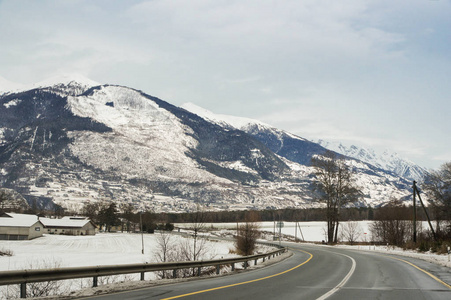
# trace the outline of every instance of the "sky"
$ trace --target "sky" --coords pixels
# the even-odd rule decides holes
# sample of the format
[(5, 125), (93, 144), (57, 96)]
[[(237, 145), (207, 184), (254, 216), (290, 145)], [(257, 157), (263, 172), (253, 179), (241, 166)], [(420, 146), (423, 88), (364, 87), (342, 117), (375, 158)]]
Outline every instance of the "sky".
[(45, 1), (37, 0), (0, 0), (0, 76), (2, 80), (22, 84), (32, 84), (60, 74), (79, 74), (101, 83), (118, 84), (138, 89), (176, 105), (191, 102), (213, 112), (256, 119), (311, 140), (321, 139), (366, 147), (381, 151), (387, 149), (424, 167), (436, 169), (451, 158), (451, 0), (305, 0), (301, 1), (193, 0), (187, 1), (165, 0), (142, 1), (86, 0)]

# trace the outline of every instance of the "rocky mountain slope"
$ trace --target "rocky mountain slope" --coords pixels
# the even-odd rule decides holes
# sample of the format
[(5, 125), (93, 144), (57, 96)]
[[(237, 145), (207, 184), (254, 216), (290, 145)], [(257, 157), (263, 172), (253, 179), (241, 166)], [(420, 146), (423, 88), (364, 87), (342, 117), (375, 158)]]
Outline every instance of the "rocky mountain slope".
[[(121, 203), (133, 203), (138, 209), (153, 209), (157, 211), (188, 211), (200, 204), (210, 209), (258, 209), (288, 207), (308, 207), (315, 205), (310, 188), (312, 170), (309, 164), (311, 157), (326, 150), (320, 145), (259, 122), (245, 122), (235, 118), (235, 122), (210, 118), (204, 114), (172, 105), (160, 99), (127, 87), (97, 84), (83, 78), (67, 79), (44, 83), (37, 88), (16, 92), (7, 92), (0, 96), (0, 186), (14, 189), (22, 194), (29, 203), (36, 202), (43, 206), (51, 207), (53, 203), (75, 210), (85, 202), (114, 201)], [(389, 200), (391, 196), (400, 198), (409, 194), (409, 183), (399, 176), (358, 160), (348, 160), (359, 173), (358, 180), (364, 190), (365, 198), (355, 205), (379, 205)], [(244, 124), (237, 125), (238, 120)]]
[[(311, 159), (314, 155), (322, 154), (327, 150), (334, 150), (279, 129), (273, 127), (257, 120), (224, 115), (215, 114), (191, 103), (185, 103), (182, 107), (201, 116), (207, 120), (225, 128), (241, 129), (264, 144), (276, 154), (302, 166), (309, 167)], [(365, 195), (365, 203), (376, 206), (388, 201), (392, 197), (400, 199), (406, 199), (410, 194), (410, 179), (400, 176), (389, 169), (373, 165), (363, 160), (356, 159), (351, 156), (335, 151), (340, 155), (344, 155), (347, 159), (348, 164), (354, 169), (357, 174), (357, 180)], [(310, 168), (308, 172), (313, 172)]]

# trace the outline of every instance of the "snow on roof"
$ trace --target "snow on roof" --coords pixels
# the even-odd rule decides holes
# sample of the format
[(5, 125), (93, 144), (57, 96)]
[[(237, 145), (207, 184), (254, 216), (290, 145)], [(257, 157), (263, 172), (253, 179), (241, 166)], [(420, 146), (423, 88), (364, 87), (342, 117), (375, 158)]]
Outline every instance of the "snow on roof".
[(0, 218), (0, 226), (13, 227), (29, 227), (33, 225), (39, 221), (37, 216), (35, 215), (24, 214), (8, 213), (4, 213)]
[(43, 218), (39, 218), (35, 215), (24, 214), (8, 213), (4, 213), (0, 218), (0, 226), (9, 226), (24, 227), (29, 227), (39, 221), (45, 226), (56, 227), (60, 227), (81, 228), (91, 221), (85, 217), (71, 217), (67, 216), (60, 219)]
[(41, 218), (40, 217), (40, 221), (47, 227), (65, 227), (76, 228), (80, 228), (91, 222), (89, 219), (74, 219), (70, 217), (65, 217), (61, 219)]

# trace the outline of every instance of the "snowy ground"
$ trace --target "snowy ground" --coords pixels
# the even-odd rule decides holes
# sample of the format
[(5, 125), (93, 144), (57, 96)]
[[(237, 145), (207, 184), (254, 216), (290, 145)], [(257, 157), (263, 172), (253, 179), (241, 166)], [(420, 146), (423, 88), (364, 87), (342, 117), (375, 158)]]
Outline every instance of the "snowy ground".
[[(114, 233), (101, 233), (94, 236), (74, 236), (44, 235), (43, 237), (28, 241), (1, 241), (0, 250), (10, 250), (14, 256), (0, 256), (0, 271), (25, 269), (37, 265), (41, 262), (45, 262), (62, 267), (88, 266), (156, 262), (157, 240), (159, 234), (143, 234), (144, 254), (142, 254), (142, 240), (140, 234)], [(294, 237), (307, 242), (320, 242), (325, 239), (325, 222), (299, 222), (299, 226), (295, 227), (295, 222), (284, 222), (284, 226), (281, 230), (283, 236), (283, 240), (287, 240), (288, 236)], [(233, 241), (208, 241), (207, 247), (209, 251), (208, 258), (217, 258), (235, 256), (229, 252), (235, 248)], [(235, 232), (237, 223), (209, 223), (204, 226), (209, 230), (205, 235), (214, 236), (232, 236)], [(371, 241), (369, 230), (370, 221), (358, 222), (359, 230), (358, 241)], [(271, 240), (275, 229), (277, 237), (278, 229), (273, 222), (260, 222), (261, 230), (266, 232), (265, 238)], [(174, 244), (180, 243), (185, 237), (174, 234), (173, 239)], [(387, 247), (377, 247), (371, 246), (371, 251), (378, 250), (388, 252)], [(187, 228), (191, 224), (175, 224), (177, 228)], [(355, 246), (359, 249), (365, 247), (369, 249), (369, 246)], [(341, 227), (345, 226), (346, 222), (342, 222)], [(401, 250), (395, 250), (404, 253), (408, 252)], [(423, 254), (412, 253), (418, 256)], [(182, 232), (189, 231), (182, 229)]]
[[(283, 222), (283, 226), (281, 232), (285, 241), (289, 239), (292, 240), (296, 236), (299, 240), (307, 242), (321, 242), (326, 239), (326, 222), (298, 222), (298, 226), (293, 222)], [(444, 266), (451, 267), (450, 259), (448, 255), (440, 255), (433, 253), (421, 253), (411, 250), (404, 250), (401, 248), (389, 246), (379, 246), (373, 245), (361, 246), (337, 245), (333, 247), (341, 247), (361, 251), (365, 251), (380, 252), (388, 254), (394, 254), (417, 258)], [(370, 229), (371, 221), (360, 221), (356, 224), (358, 233), (356, 242), (368, 242), (372, 241)], [(259, 222), (261, 230), (269, 233), (264, 237), (268, 240), (271, 240), (274, 234), (278, 236), (277, 222)], [(218, 232), (231, 231), (237, 229), (237, 223), (209, 223), (205, 226), (220, 231)], [(339, 227), (344, 228), (348, 222), (341, 222)], [(180, 227), (189, 227), (189, 224), (175, 224)], [(427, 222), (422, 222), (421, 226), (427, 228)], [(346, 238), (342, 238), (342, 242), (346, 242)]]
[(389, 246), (375, 246), (377, 245), (359, 246), (339, 245), (333, 247), (337, 247), (361, 251), (377, 252), (379, 253), (399, 255), (409, 257), (415, 258), (427, 261), (433, 263), (451, 268), (451, 264), (449, 255), (442, 254), (442, 255), (437, 254), (428, 252), (422, 253), (417, 252), (412, 250), (403, 250), (402, 248)]
[[(155, 255), (158, 251), (158, 243), (159, 233), (145, 235), (121, 233), (101, 233), (94, 236), (78, 236), (44, 235), (43, 237), (27, 241), (3, 241), (0, 245), (0, 252), (12, 252), (13, 256), (0, 256), (0, 271), (31, 269), (56, 268), (87, 266), (128, 264), (158, 262)], [(209, 250), (203, 259), (226, 258), (238, 255), (229, 253), (235, 248), (233, 241), (214, 241), (206, 240), (205, 248)], [(69, 281), (62, 281), (62, 293), (66, 294), (72, 291), (92, 286), (92, 279), (77, 279)], [(139, 280), (139, 274), (105, 277), (99, 278), (99, 285), (135, 280)], [(11, 299), (18, 296), (18, 285), (13, 286), (0, 286), (0, 299)], [(171, 235), (171, 243), (176, 246), (186, 242), (187, 238), (179, 235)], [(145, 280), (157, 280), (157, 274), (152, 272), (146, 272)], [(142, 236), (144, 243), (144, 255), (142, 251)]]
[[(27, 269), (31, 265), (35, 265), (40, 262), (48, 262), (57, 263), (61, 267), (69, 267), (126, 264), (152, 262), (156, 262), (155, 254), (158, 248), (157, 244), (158, 234), (144, 234), (144, 254), (142, 254), (142, 240), (140, 234), (115, 233), (101, 233), (94, 236), (79, 236), (45, 235), (43, 237), (27, 241), (2, 241), (0, 249), (6, 249), (13, 252), (14, 256), (0, 256), (0, 271)], [(208, 258), (213, 258), (230, 257), (229, 250), (234, 249), (234, 245), (232, 241), (225, 241), (219, 242), (207, 241), (209, 251)], [(179, 236), (172, 236), (174, 244), (179, 243), (185, 237)]]
[[(3, 241), (0, 245), (0, 251), (11, 251), (13, 256), (0, 256), (0, 271), (40, 268), (87, 266), (157, 262), (155, 254), (158, 249), (158, 234), (144, 234), (144, 254), (142, 254), (142, 236), (138, 234), (116, 233), (101, 233), (94, 236), (70, 236), (48, 235), (29, 241)], [(298, 239), (310, 242), (320, 242), (325, 239), (325, 222), (300, 222), (298, 227), (294, 222), (284, 222), (284, 226), (281, 230), (284, 242), (296, 235)], [(357, 251), (368, 251), (402, 255), (418, 258), (445, 266), (451, 267), (448, 256), (428, 253), (420, 253), (384, 246), (352, 246), (340, 245), (335, 247), (351, 248)], [(207, 259), (232, 257), (237, 255), (231, 253), (235, 247), (233, 241), (219, 241), (209, 240), (207, 247), (209, 251)], [(204, 234), (214, 237), (231, 237), (236, 231), (237, 223), (213, 223), (205, 225), (210, 231)], [(134, 280), (139, 281), (139, 275), (127, 275), (120, 277), (109, 279), (99, 283), (103, 286), (110, 283)], [(274, 233), (274, 222), (260, 222), (261, 230), (266, 232), (265, 238), (271, 241)], [(359, 241), (370, 241), (368, 228), (371, 222), (358, 222), (361, 231), (359, 237)], [(93, 284), (87, 279), (73, 280), (76, 284), (71, 283), (71, 290), (75, 290), (89, 287)], [(0, 299), (7, 299), (6, 295), (17, 295), (17, 289), (4, 291), (6, 287), (0, 287)], [(187, 239), (182, 235), (176, 230), (172, 236), (174, 245)], [(186, 229), (190, 224), (175, 224), (182, 234), (190, 231)], [(156, 280), (156, 274), (150, 272), (146, 274), (146, 280)], [(262, 247), (261, 251), (267, 252), (271, 250), (267, 247)], [(134, 282), (135, 286), (141, 284)]]
[[(281, 230), (282, 235), (288, 235), (294, 237), (296, 236), (299, 240), (309, 242), (320, 242), (326, 239), (326, 222), (299, 222), (297, 227), (295, 222), (283, 222), (283, 226)], [(370, 234), (369, 227), (372, 221), (361, 221), (357, 222), (359, 234), (357, 240), (358, 241), (370, 241)], [(217, 230), (222, 231), (226, 230), (230, 231), (237, 228), (237, 223), (206, 223), (205, 227), (211, 230)], [(275, 234), (277, 236), (279, 232), (279, 228), (277, 226), (277, 222), (259, 222), (260, 230), (266, 232)], [(181, 228), (190, 228), (190, 223), (176, 223), (175, 226)], [(339, 226), (344, 227), (347, 222), (341, 222)]]

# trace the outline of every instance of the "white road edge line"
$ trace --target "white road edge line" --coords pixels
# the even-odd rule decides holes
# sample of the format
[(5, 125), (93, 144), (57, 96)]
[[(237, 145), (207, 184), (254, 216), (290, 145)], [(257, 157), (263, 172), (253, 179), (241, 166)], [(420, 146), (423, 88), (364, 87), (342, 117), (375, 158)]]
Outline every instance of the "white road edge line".
[(352, 262), (352, 266), (349, 272), (348, 273), (339, 284), (327, 293), (320, 297), (315, 300), (323, 300), (329, 297), (339, 290), (341, 287), (345, 285), (354, 272), (356, 267), (356, 262), (353, 258), (349, 256), (344, 254), (339, 254), (349, 258)]

